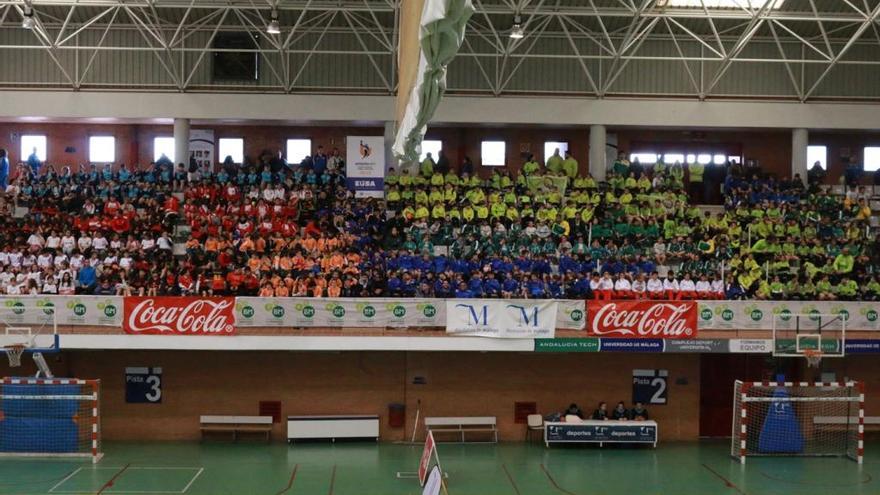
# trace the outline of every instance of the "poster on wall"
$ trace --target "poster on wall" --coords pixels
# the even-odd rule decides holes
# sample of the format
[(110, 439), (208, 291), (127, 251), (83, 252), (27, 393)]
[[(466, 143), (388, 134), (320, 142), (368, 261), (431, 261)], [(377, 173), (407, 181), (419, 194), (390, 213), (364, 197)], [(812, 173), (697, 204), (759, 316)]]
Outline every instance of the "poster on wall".
[(125, 367), (125, 391), (126, 403), (140, 403), (157, 404), (162, 402), (162, 367)]
[[(189, 151), (194, 158), (197, 164), (200, 169), (206, 165), (213, 170), (215, 148), (214, 131), (206, 129), (190, 129), (189, 146)], [(184, 159), (178, 159), (178, 162), (185, 163), (188, 167), (188, 156)]]
[(633, 369), (633, 391), (632, 404), (640, 402), (644, 404), (663, 405), (667, 404), (667, 386), (668, 370), (646, 369)]
[(346, 150), (346, 178), (348, 189), (354, 191), (356, 197), (375, 197), (380, 198), (384, 197), (385, 157), (385, 141), (383, 136), (348, 136)]

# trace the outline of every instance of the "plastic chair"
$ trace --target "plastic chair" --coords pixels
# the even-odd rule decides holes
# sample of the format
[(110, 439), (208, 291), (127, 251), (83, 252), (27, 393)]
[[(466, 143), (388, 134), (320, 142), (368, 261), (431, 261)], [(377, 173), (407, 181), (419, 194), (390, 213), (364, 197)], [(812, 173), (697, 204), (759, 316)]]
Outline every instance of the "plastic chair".
[(536, 431), (542, 432), (544, 428), (544, 422), (543, 417), (539, 414), (531, 414), (527, 416), (527, 421), (526, 440), (528, 441), (532, 433)]

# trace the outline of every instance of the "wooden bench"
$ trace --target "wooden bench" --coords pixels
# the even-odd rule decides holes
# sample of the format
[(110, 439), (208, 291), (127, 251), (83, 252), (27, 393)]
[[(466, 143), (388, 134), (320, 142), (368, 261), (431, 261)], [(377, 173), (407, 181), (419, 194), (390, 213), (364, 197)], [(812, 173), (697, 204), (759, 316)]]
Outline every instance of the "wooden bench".
[(265, 433), (267, 442), (271, 441), (271, 433), (273, 420), (272, 416), (232, 416), (210, 415), (200, 416), (200, 427), (203, 440), (206, 433), (213, 432), (231, 432), (233, 441), (237, 441), (238, 437), (240, 433)]
[[(424, 421), (426, 428), (433, 433), (459, 433), (462, 443), (497, 443), (498, 439), (497, 432), (497, 422), (496, 417), (426, 417)], [(489, 442), (467, 442), (465, 434), (469, 432), (476, 432), (491, 433), (493, 440)]]

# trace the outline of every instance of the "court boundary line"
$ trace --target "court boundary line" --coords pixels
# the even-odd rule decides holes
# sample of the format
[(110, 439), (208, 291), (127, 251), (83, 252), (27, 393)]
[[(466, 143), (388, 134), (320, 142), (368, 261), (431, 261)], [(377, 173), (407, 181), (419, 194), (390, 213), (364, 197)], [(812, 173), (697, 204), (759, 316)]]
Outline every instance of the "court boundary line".
[(55, 484), (53, 487), (49, 489), (47, 493), (53, 493), (55, 489), (70, 479), (83, 469), (83, 467), (78, 467), (78, 468), (74, 470), (65, 477)]
[(552, 485), (555, 488), (559, 491), (567, 495), (578, 495), (573, 492), (561, 487), (552, 476), (547, 469), (543, 463), (541, 463), (540, 466), (541, 469)]
[(328, 494), (329, 495), (333, 495), (334, 491), (334, 487), (336, 474), (337, 470), (337, 466), (338, 465), (334, 464), (332, 469), (330, 483)]
[(275, 494), (277, 495), (281, 495), (287, 492), (292, 488), (298, 469), (298, 463), (296, 463), (289, 478), (288, 483), (285, 488)]
[(130, 465), (130, 462), (117, 472), (108, 480), (104, 484), (96, 493), (96, 495), (101, 495), (107, 488), (112, 487), (116, 479), (128, 469)]
[(510, 483), (513, 488), (516, 495), (521, 495), (521, 493), (518, 487), (514, 481), (506, 465), (506, 463), (502, 463), (502, 468), (506, 476)]
[(114, 481), (125, 471), (144, 470), (190, 470), (196, 472), (182, 490), (126, 490), (98, 491), (95, 495), (126, 494), (181, 495), (186, 493), (192, 485), (201, 475), (205, 468), (201, 467), (169, 466), (124, 466), (120, 467), (100, 466), (94, 466), (91, 469), (80, 467), (52, 488), (46, 493), (65, 494), (82, 494), (82, 490), (55, 490), (65, 482), (69, 481), (74, 475), (82, 471), (121, 470), (102, 487), (101, 490), (107, 490), (113, 484), (107, 484)]
[(734, 490), (738, 493), (742, 495), (748, 495), (745, 491), (728, 479), (705, 463), (700, 464), (707, 470), (724, 483), (726, 487)]

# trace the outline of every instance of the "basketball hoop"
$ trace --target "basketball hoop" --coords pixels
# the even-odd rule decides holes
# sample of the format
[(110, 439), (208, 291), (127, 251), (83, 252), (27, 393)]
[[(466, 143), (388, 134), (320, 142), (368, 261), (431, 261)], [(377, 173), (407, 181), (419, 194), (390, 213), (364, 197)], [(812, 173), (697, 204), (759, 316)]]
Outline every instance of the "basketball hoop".
[(824, 353), (820, 350), (812, 349), (804, 349), (803, 352), (804, 357), (807, 359), (808, 366), (813, 368), (818, 367), (820, 363)]
[(4, 346), (4, 349), (8, 358), (10, 368), (11, 367), (17, 367), (21, 366), (21, 358), (26, 348), (25, 344), (14, 344), (10, 345)]

